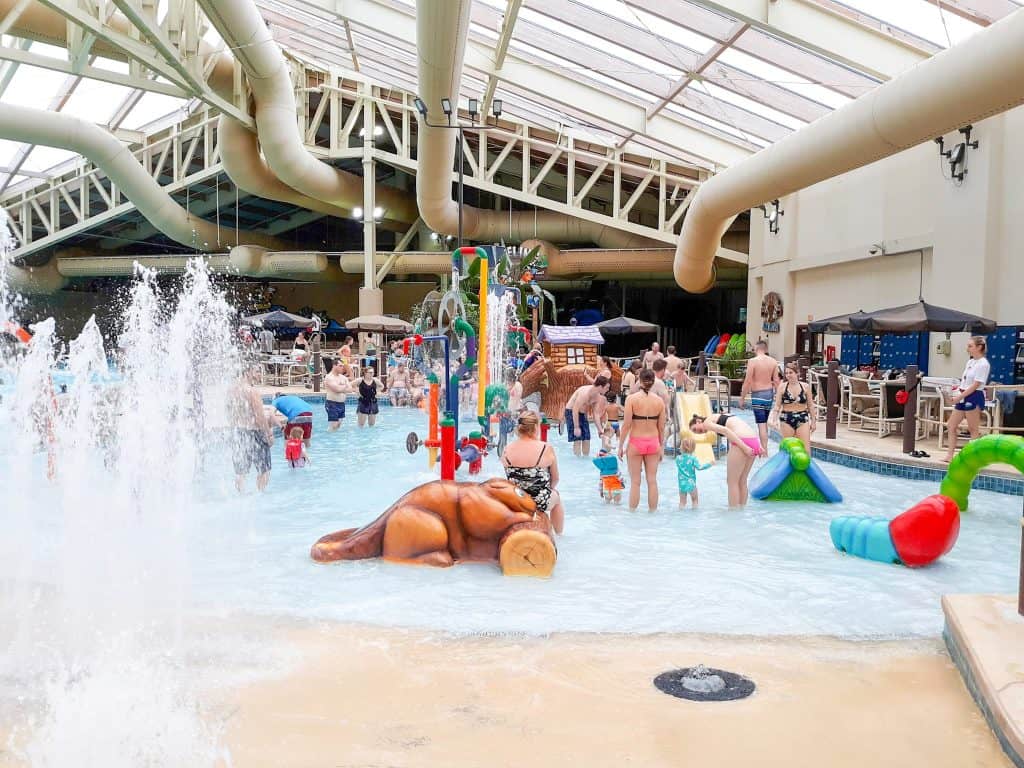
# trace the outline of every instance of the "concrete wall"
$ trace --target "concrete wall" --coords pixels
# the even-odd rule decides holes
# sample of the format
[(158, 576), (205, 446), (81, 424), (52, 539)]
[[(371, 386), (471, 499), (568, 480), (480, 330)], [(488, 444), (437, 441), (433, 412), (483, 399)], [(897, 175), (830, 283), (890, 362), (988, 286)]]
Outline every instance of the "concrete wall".
[[(779, 357), (795, 352), (795, 327), (810, 320), (862, 309), (872, 310), (916, 301), (920, 284), (925, 301), (991, 317), (1002, 325), (1024, 324), (1024, 145), (1024, 107), (977, 124), (970, 138), (980, 140), (980, 148), (968, 151), (967, 176), (960, 185), (951, 180), (948, 163), (940, 160), (937, 146), (931, 142), (799, 192), (782, 200), (779, 233), (771, 234), (759, 209), (751, 213), (748, 338), (767, 338), (771, 353)], [(960, 375), (965, 359), (966, 334), (953, 334), (952, 356), (937, 355), (934, 345), (945, 336), (933, 333), (930, 372), (936, 375)], [(784, 310), (779, 333), (763, 333), (759, 309), (765, 293), (776, 290), (783, 298)], [(948, 148), (963, 139), (956, 132), (946, 137)], [(884, 246), (886, 253), (869, 254), (875, 244)]]

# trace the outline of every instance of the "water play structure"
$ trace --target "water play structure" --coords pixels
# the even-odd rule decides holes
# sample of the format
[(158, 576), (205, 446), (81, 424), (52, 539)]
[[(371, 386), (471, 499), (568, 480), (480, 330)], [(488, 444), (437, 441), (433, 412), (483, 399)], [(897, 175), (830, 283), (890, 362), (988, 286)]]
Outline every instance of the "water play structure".
[(365, 559), (379, 557), (392, 562), (447, 567), (462, 561), (497, 562), (505, 575), (550, 576), (555, 565), (556, 551), (547, 514), (538, 511), (532, 497), (522, 493), (511, 481), (492, 479), (479, 484), (435, 481), (417, 487), (403, 496), (373, 522), (359, 529), (347, 529), (321, 537), (312, 547), (311, 558), (319, 562)]
[(977, 473), (992, 462), (1009, 464), (1024, 473), (1024, 438), (1010, 435), (986, 435), (967, 444), (951, 463), (940, 487), (940, 493), (928, 497), (893, 519), (845, 516), (834, 519), (830, 525), (830, 533), (834, 546), (840, 551), (870, 560), (914, 567), (927, 565), (950, 551), (956, 542), (960, 526), (960, 512), (967, 509), (970, 487)]
[(714, 450), (718, 435), (709, 431), (702, 434), (693, 433), (688, 426), (693, 416), (697, 416), (707, 419), (715, 416), (710, 398), (706, 392), (699, 392), (676, 392), (674, 414), (676, 421), (676, 428), (681, 439), (688, 437), (692, 438), (696, 445), (694, 455), (702, 464), (707, 463), (713, 464), (716, 460)]
[(750, 480), (750, 495), (756, 499), (779, 501), (811, 501), (837, 503), (842, 502), (842, 495), (813, 458), (808, 454), (802, 441), (794, 437), (782, 439), (779, 451)]

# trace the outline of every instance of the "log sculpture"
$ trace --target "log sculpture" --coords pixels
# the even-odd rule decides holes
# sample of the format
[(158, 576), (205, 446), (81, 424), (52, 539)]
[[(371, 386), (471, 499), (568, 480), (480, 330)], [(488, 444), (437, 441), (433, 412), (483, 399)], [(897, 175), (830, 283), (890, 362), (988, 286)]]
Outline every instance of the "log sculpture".
[(347, 529), (323, 536), (312, 547), (311, 558), (319, 562), (364, 559), (378, 557), (394, 562), (448, 567), (459, 561), (498, 562), (505, 575), (551, 576), (556, 560), (556, 551), (547, 514), (537, 511), (534, 500), (506, 479), (491, 479), (481, 483), (435, 481), (419, 486), (403, 496), (373, 522), (359, 529)]
[[(552, 421), (559, 422), (563, 420), (566, 403), (577, 388), (593, 381), (597, 374), (597, 370), (591, 366), (579, 365), (571, 365), (559, 367), (549, 360), (542, 361), (538, 360), (519, 376), (523, 387), (522, 397), (526, 397), (536, 392), (541, 393), (541, 411)], [(623, 371), (619, 366), (613, 366), (610, 393), (617, 394), (620, 390)]]

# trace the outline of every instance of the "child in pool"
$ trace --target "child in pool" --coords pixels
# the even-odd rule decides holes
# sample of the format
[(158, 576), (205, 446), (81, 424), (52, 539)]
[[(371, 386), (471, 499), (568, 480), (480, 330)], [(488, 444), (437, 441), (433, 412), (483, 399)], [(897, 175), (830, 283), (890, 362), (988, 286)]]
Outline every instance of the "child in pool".
[(303, 441), (303, 431), (301, 427), (297, 426), (291, 429), (285, 444), (285, 458), (292, 468), (300, 468), (305, 466), (309, 460)]
[(615, 445), (616, 432), (611, 423), (606, 423), (606, 424), (601, 434), (601, 453), (605, 454), (613, 452)]
[(679, 509), (685, 509), (687, 496), (692, 500), (692, 507), (697, 508), (699, 499), (696, 478), (696, 471), (708, 469), (711, 465), (710, 463), (700, 464), (699, 460), (693, 455), (696, 445), (692, 437), (686, 437), (681, 441), (680, 451), (675, 460), (677, 471), (679, 498)]
[(625, 486), (623, 475), (619, 472), (618, 461), (615, 455), (602, 447), (593, 463), (598, 467), (601, 474), (599, 481), (599, 492), (602, 497), (608, 503), (620, 504), (622, 499), (622, 492)]

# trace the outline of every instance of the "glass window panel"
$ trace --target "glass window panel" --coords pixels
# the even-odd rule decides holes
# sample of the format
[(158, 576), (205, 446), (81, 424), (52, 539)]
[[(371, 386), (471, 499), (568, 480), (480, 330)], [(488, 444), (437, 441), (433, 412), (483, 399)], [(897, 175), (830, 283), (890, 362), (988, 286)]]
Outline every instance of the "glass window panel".
[(0, 166), (6, 167), (10, 165), (13, 158), (17, 153), (22, 144), (8, 140), (0, 139)]
[(934, 1), (922, 0), (900, 0), (896, 3), (891, 0), (843, 0), (842, 4), (944, 47), (948, 47), (950, 42), (955, 45), (980, 30), (981, 26), (948, 11), (941, 11)]
[(806, 122), (783, 113), (749, 98), (739, 95), (711, 83), (695, 83), (689, 87), (695, 87), (698, 91), (703, 90), (710, 96), (735, 105), (787, 127), (797, 129), (804, 126)]
[(2, 98), (3, 102), (25, 107), (40, 109), (47, 109), (52, 98), (67, 76), (61, 73), (30, 66), (22, 65), (17, 70)]
[(761, 79), (800, 94), (832, 108), (838, 108), (853, 100), (849, 97), (822, 85), (816, 84), (791, 72), (732, 48), (722, 52), (719, 58), (721, 62), (750, 73), (752, 79)]
[(188, 102), (178, 98), (150, 92), (143, 95), (139, 102), (130, 112), (128, 116), (122, 124), (124, 128), (131, 130), (138, 130), (144, 126), (170, 114), (185, 106)]
[(122, 86), (88, 80), (83, 80), (77, 87), (65, 104), (61, 112), (102, 124), (108, 123), (114, 112), (126, 97), (131, 93), (132, 89)]
[(36, 146), (28, 155), (22, 167), (27, 171), (42, 172), (76, 157), (76, 153), (65, 150), (51, 147), (40, 146)]

